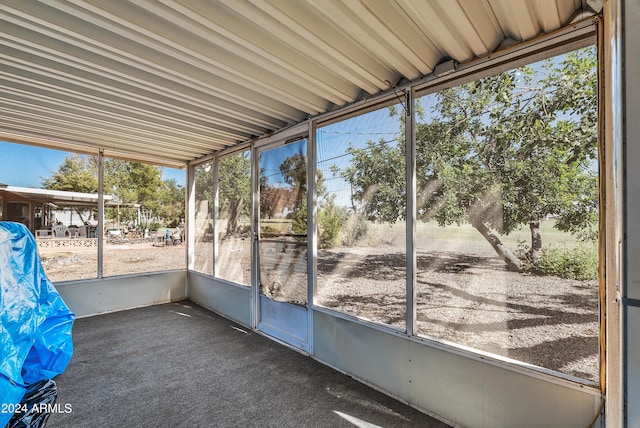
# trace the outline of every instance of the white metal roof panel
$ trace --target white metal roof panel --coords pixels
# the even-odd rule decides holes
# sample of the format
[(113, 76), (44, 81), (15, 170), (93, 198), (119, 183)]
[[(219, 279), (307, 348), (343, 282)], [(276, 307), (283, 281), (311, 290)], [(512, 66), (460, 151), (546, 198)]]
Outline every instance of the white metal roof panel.
[(462, 63), (492, 53), (506, 42), (523, 42), (568, 25), (577, 14), (594, 14), (583, 0), (130, 0), (46, 0), (40, 1), (0, 0), (0, 140), (94, 151), (177, 166), (216, 151), (258, 137), (368, 96), (384, 92), (397, 82), (417, 80), (433, 72), (435, 65), (450, 58)]

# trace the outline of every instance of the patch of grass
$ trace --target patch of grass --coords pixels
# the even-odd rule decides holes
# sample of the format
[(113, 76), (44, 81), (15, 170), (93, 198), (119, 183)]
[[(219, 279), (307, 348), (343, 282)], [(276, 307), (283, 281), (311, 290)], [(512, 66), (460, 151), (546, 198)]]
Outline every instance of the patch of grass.
[(260, 226), (262, 231), (274, 232), (281, 233), (286, 233), (290, 228), (292, 223), (291, 219), (260, 219)]
[[(417, 232), (419, 236), (425, 236), (431, 239), (461, 240), (482, 241), (485, 240), (480, 233), (468, 223), (457, 225), (451, 225), (443, 227), (439, 226), (434, 220), (429, 222), (417, 222)], [(542, 239), (545, 244), (557, 244), (561, 243), (570, 247), (579, 246), (584, 242), (569, 233), (561, 231), (555, 228), (556, 220), (542, 220), (540, 224)], [(507, 235), (498, 235), (505, 245), (516, 247), (520, 241), (531, 241), (531, 233), (528, 225), (523, 225), (518, 229)]]

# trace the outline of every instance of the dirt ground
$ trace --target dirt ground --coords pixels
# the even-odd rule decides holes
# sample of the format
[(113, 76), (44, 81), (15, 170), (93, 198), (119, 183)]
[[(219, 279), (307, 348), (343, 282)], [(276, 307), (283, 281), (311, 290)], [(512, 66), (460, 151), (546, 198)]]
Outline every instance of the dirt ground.
[[(548, 276), (538, 276), (508, 272), (496, 257), (474, 256), (443, 252), (437, 253), (417, 254), (417, 282), (416, 293), (418, 334), (456, 343), (525, 362), (596, 382), (598, 377), (599, 358), (598, 343), (599, 329), (597, 281), (577, 281)], [(322, 305), (371, 320), (404, 329), (406, 323), (404, 254), (378, 248), (368, 248), (365, 254), (351, 254), (347, 251), (331, 251), (319, 255), (318, 278), (318, 300)], [(352, 267), (335, 274), (334, 260), (340, 260), (339, 265)]]
[[(439, 244), (440, 250), (422, 248), (417, 255), (416, 293), (418, 334), (507, 357), (594, 382), (598, 381), (599, 355), (598, 345), (599, 329), (598, 281), (580, 281), (508, 272), (494, 255), (471, 248), (448, 248)], [(399, 248), (386, 246), (318, 250), (317, 300), (319, 305), (375, 322), (389, 325), (402, 330), (406, 328), (405, 254)], [(262, 292), (277, 300), (306, 305), (306, 252), (303, 244), (265, 245), (261, 248), (261, 272)], [(185, 246), (154, 247), (148, 243), (129, 245), (107, 245), (104, 257), (104, 276), (185, 268)], [(97, 250), (90, 249), (76, 252), (47, 250), (41, 253), (46, 272), (53, 281), (96, 277)], [(221, 277), (246, 284), (250, 283), (250, 240), (229, 239), (221, 241)], [(197, 247), (197, 268), (212, 273), (210, 244)]]
[[(458, 243), (437, 242), (437, 249), (424, 246), (417, 253), (416, 298), (418, 334), (503, 356), (594, 382), (599, 379), (599, 306), (597, 281), (578, 281), (549, 276), (538, 276), (507, 271), (502, 262), (482, 245), (460, 248)], [(317, 301), (319, 305), (375, 322), (392, 326), (402, 330), (406, 330), (406, 258), (402, 248), (381, 246), (319, 250), (317, 269)], [(277, 300), (306, 305), (306, 253), (291, 244), (284, 249), (280, 247), (263, 247), (261, 251), (261, 277), (263, 293)]]
[[(103, 256), (103, 276), (112, 276), (177, 269), (184, 269), (186, 265), (186, 247), (182, 245), (171, 245), (163, 247), (154, 246), (152, 242), (130, 244), (120, 244), (116, 245), (106, 244)], [(50, 279), (55, 282), (97, 277), (97, 248), (62, 248), (60, 249), (39, 249), (44, 269)]]

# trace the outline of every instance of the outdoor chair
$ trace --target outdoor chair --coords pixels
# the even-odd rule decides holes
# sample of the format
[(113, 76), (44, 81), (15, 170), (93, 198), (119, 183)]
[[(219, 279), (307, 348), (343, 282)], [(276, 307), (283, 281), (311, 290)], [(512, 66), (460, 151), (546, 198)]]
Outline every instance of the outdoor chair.
[(69, 234), (68, 229), (66, 226), (62, 225), (55, 225), (53, 226), (52, 227), (52, 233), (54, 238), (64, 238)]
[(167, 244), (167, 237), (166, 230), (162, 230), (158, 229), (155, 235), (155, 239), (153, 245), (156, 246), (165, 247)]

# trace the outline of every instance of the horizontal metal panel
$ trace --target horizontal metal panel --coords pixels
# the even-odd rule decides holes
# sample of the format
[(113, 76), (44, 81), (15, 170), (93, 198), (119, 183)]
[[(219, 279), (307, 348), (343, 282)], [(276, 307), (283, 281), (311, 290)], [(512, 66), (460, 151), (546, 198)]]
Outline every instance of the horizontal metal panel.
[(484, 56), (498, 49), (566, 27), (576, 15), (594, 14), (582, 0), (388, 0), (313, 0), (296, 2), (269, 0), (195, 0), (108, 2), (97, 0), (27, 2), (20, 0), (4, 0), (0, 5), (0, 139), (5, 134), (25, 143), (36, 141), (49, 147), (72, 146), (116, 152), (134, 159), (148, 159), (160, 163), (185, 163), (278, 130), (361, 99), (385, 92), (398, 82), (418, 80), (432, 73), (436, 65), (446, 59), (454, 59), (460, 63)]
[(399, 399), (455, 425), (470, 427), (575, 427), (588, 426), (598, 411), (600, 400), (599, 393), (592, 389), (549, 381), (485, 361), (466, 357), (411, 340), (399, 334), (390, 333), (320, 311), (313, 311), (313, 356), (323, 362), (347, 373)]
[(244, 286), (238, 286), (191, 271), (189, 271), (188, 278), (188, 293), (189, 299), (201, 305), (241, 324), (245, 326), (251, 326), (251, 317), (250, 313), (251, 305), (251, 289)]
[(57, 290), (69, 308), (79, 317), (83, 317), (170, 302), (183, 300), (187, 298), (186, 289), (186, 271), (169, 271), (160, 273), (121, 276), (100, 279), (84, 280), (54, 284)]

